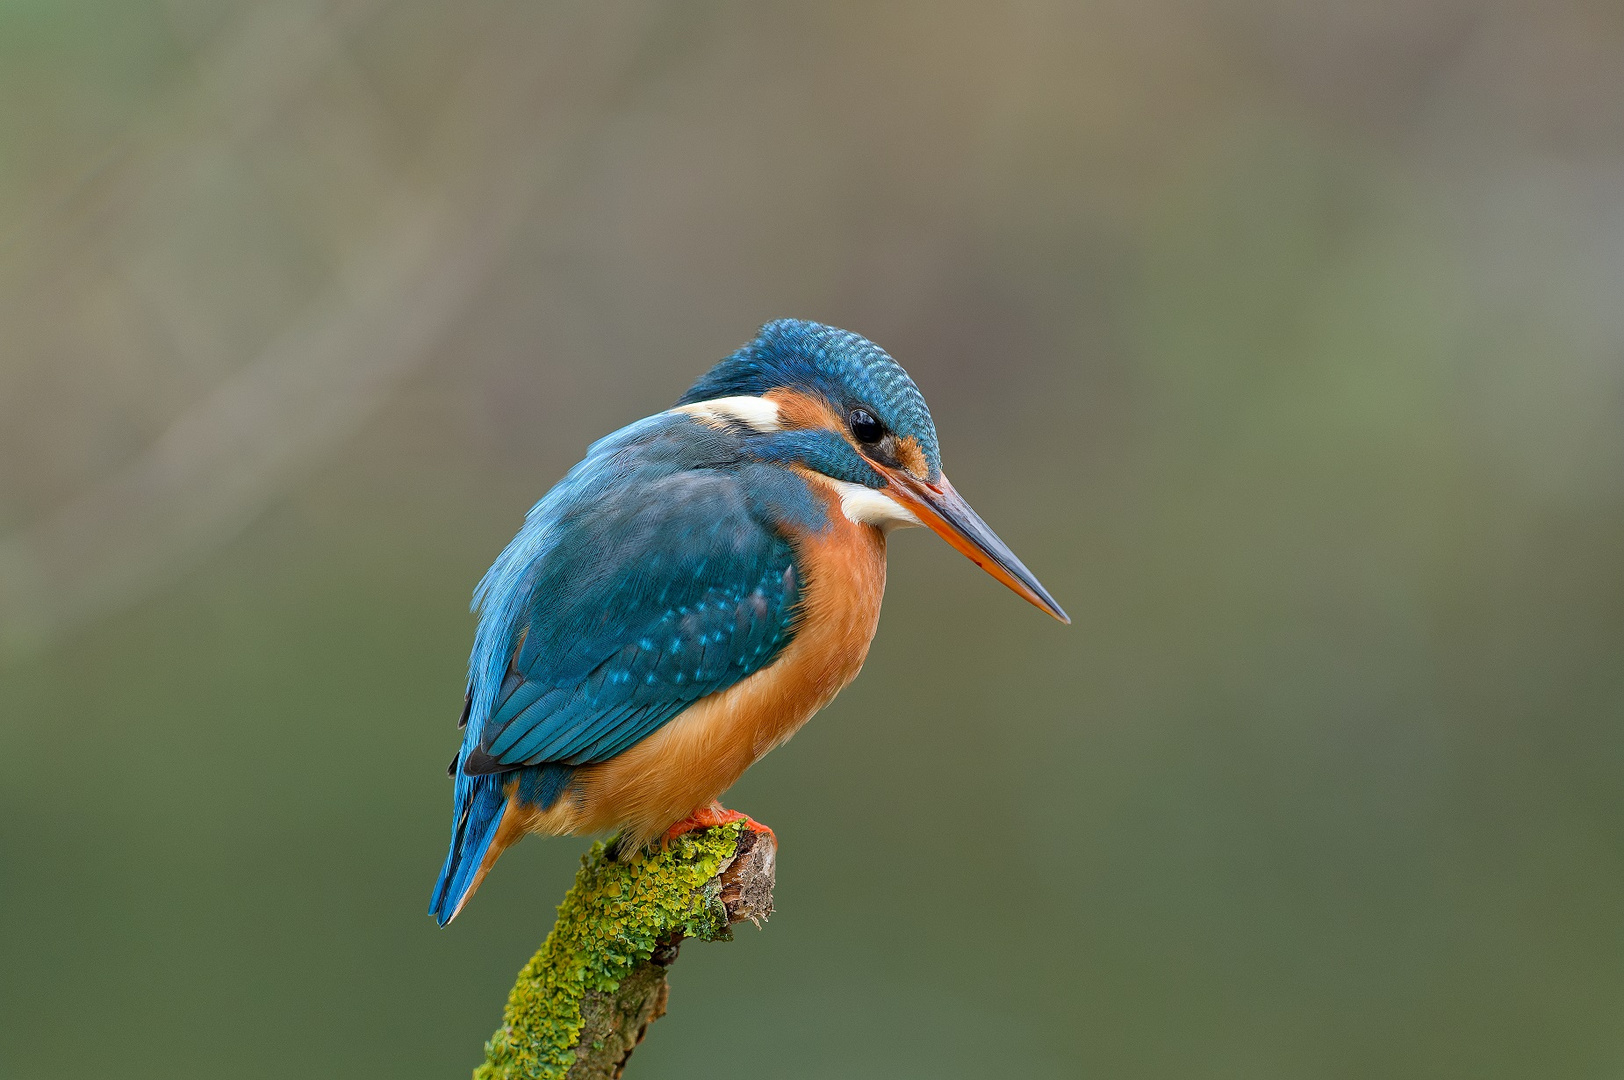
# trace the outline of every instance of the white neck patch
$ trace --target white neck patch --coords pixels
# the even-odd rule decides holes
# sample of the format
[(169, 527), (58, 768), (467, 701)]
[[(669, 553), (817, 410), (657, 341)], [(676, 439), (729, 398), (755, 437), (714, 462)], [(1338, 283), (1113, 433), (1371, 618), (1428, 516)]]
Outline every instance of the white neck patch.
[(883, 491), (862, 485), (824, 477), (825, 482), (831, 484), (839, 495), (842, 513), (849, 521), (877, 526), (885, 533), (899, 527), (918, 526), (922, 524), (913, 512)]
[(724, 427), (730, 424), (740, 424), (759, 433), (770, 433), (781, 429), (777, 404), (767, 398), (751, 396), (728, 396), (676, 407), (673, 411), (685, 413), (712, 427)]

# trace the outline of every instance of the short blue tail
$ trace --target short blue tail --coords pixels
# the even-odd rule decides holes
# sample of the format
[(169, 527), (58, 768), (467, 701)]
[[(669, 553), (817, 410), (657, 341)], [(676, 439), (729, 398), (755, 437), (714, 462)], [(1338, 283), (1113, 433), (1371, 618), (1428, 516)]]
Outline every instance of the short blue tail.
[(503, 789), (504, 775), (467, 776), (457, 769), (454, 804), (454, 825), (450, 848), (432, 895), (429, 912), (442, 927), (448, 924), (457, 913), (474, 884), (475, 878), (500, 824), (507, 802), (507, 796)]
[(546, 763), (501, 773), (470, 776), (461, 772), (466, 748), (455, 763), (454, 825), (450, 849), (431, 898), (429, 911), (443, 927), (454, 918), (473, 888), (480, 868), (499, 829), (511, 792), (527, 809), (546, 810), (559, 801), (575, 770), (563, 763)]

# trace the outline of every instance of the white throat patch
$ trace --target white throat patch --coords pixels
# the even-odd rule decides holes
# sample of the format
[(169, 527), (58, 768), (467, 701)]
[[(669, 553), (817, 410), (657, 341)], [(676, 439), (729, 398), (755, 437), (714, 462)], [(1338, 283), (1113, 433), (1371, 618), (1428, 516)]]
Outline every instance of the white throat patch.
[(740, 424), (762, 434), (781, 430), (777, 403), (766, 398), (751, 396), (729, 396), (679, 406), (672, 411), (685, 413), (713, 427), (724, 427), (730, 424)]
[(831, 484), (840, 496), (841, 511), (848, 520), (858, 523), (874, 525), (887, 532), (899, 527), (918, 526), (922, 524), (913, 512), (883, 491), (862, 485), (824, 477), (825, 482)]

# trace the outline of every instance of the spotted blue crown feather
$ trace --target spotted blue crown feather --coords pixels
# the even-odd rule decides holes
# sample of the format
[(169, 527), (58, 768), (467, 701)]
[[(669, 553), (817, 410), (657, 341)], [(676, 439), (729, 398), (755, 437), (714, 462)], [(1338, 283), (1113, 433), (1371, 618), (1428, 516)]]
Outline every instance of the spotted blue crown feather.
[(815, 388), (839, 408), (866, 407), (895, 434), (916, 439), (927, 461), (932, 481), (940, 475), (941, 463), (936, 431), (924, 398), (904, 369), (879, 346), (857, 334), (831, 326), (794, 319), (783, 319), (765, 323), (754, 340), (714, 366), (682, 396), (679, 405), (735, 395), (758, 396), (779, 387)]

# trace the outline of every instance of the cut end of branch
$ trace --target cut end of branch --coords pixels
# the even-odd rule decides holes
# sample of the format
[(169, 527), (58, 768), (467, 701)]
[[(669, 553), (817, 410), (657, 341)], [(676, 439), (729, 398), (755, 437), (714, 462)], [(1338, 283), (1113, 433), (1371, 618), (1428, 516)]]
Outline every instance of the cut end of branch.
[(773, 894), (776, 866), (776, 842), (771, 834), (745, 829), (739, 835), (734, 859), (722, 871), (718, 879), (720, 887), (719, 897), (724, 905), (729, 923), (739, 923), (747, 920), (758, 926), (770, 916), (773, 910)]

